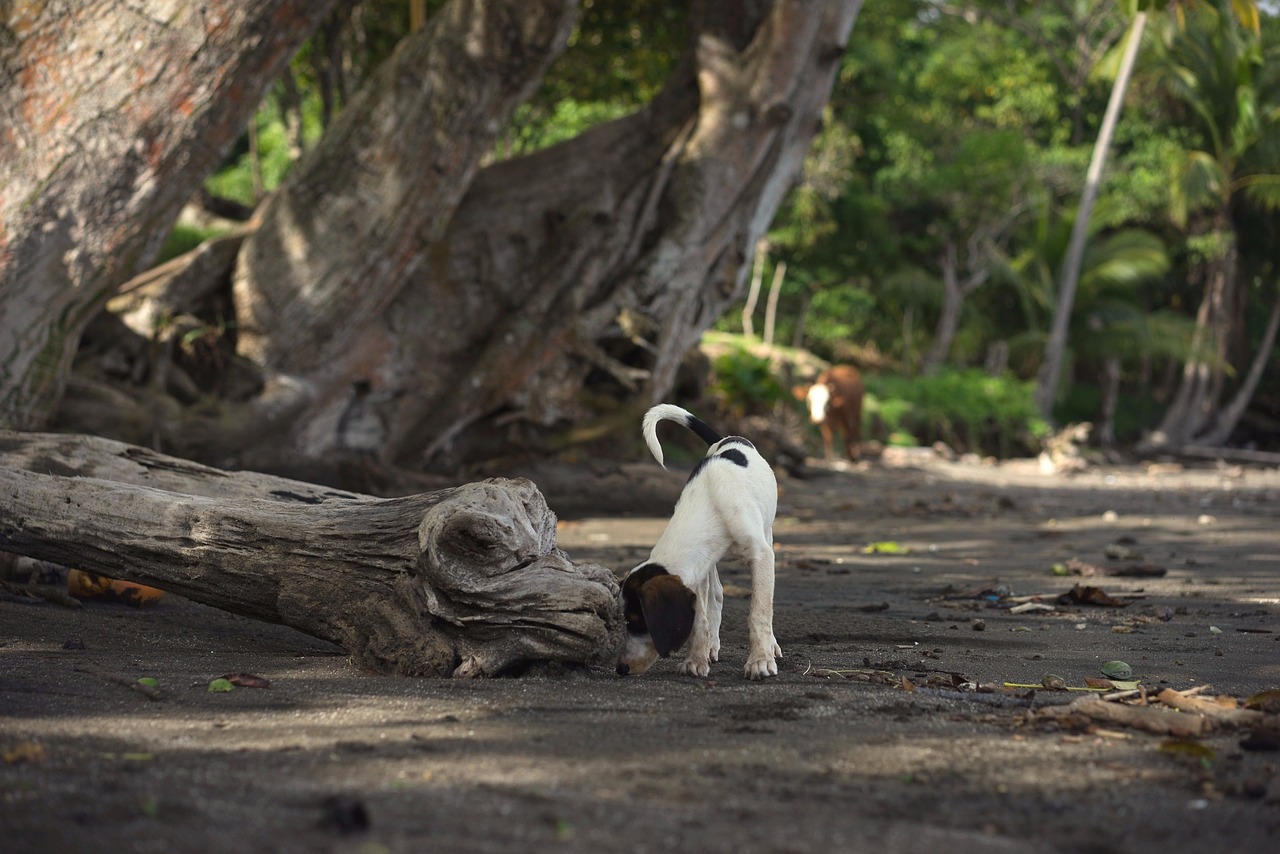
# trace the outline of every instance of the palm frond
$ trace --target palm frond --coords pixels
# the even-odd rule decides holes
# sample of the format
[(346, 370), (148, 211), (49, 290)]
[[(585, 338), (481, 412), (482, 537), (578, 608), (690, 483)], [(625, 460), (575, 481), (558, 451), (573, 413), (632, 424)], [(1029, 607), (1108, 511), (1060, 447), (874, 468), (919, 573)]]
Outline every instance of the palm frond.
[(1280, 210), (1280, 175), (1274, 174), (1245, 175), (1236, 181), (1234, 187), (1244, 191), (1247, 197), (1254, 203), (1267, 210)]

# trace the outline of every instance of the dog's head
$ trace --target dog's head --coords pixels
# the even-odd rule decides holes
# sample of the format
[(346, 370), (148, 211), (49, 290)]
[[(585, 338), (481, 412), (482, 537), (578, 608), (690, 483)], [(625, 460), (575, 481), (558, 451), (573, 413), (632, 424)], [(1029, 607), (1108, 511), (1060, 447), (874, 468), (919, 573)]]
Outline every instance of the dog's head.
[(669, 573), (665, 567), (654, 563), (644, 563), (632, 570), (622, 583), (621, 602), (627, 631), (626, 638), (617, 667), (618, 675), (639, 674), (645, 672), (659, 656), (666, 657), (679, 648), (688, 640), (693, 627), (696, 596), (679, 578)]

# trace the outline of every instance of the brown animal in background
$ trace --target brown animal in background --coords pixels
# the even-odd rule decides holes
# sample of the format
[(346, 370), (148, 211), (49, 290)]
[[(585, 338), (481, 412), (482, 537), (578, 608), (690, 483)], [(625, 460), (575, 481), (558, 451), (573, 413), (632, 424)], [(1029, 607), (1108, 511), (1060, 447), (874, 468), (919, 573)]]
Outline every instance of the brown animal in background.
[(823, 439), (825, 459), (833, 458), (833, 431), (839, 431), (842, 435), (846, 456), (851, 460), (857, 460), (860, 455), (864, 386), (859, 370), (851, 365), (836, 365), (820, 373), (805, 395), (809, 410), (811, 421), (818, 425)]

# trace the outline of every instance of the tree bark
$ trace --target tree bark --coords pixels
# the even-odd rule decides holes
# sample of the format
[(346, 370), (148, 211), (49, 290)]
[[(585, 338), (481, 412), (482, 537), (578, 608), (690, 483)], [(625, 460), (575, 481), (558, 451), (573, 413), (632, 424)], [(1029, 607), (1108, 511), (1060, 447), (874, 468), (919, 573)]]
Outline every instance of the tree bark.
[(0, 24), (0, 294), (0, 425), (31, 429), (48, 424), (58, 404), (81, 333), (113, 290), (153, 260), (178, 210), (245, 126), (265, 90), (334, 0), (212, 0), (198, 4), (164, 4), (162, 13), (148, 14), (125, 0), (58, 1), (20, 4)]
[[(248, 350), (276, 370), (294, 374), (310, 396), (286, 443), (242, 443), (236, 451), (241, 465), (281, 455), (283, 445), (310, 458), (344, 450), (375, 454), (386, 463), (415, 464), (485, 437), (508, 452), (518, 433), (608, 414), (583, 409), (583, 385), (589, 375), (602, 377), (607, 393), (627, 400), (638, 393), (609, 383), (640, 371), (646, 379), (638, 404), (659, 398), (671, 389), (682, 357), (743, 288), (752, 250), (796, 176), (815, 132), (860, 2), (814, 3), (781, 0), (766, 7), (742, 0), (730, 3), (694, 3), (691, 45), (661, 95), (634, 115), (592, 129), (558, 146), (471, 172), (456, 160), (414, 159), (445, 168), (445, 177), (428, 168), (427, 185), (389, 188), (411, 201), (399, 210), (405, 216), (352, 248), (368, 278), (310, 276), (277, 292), (268, 275), (250, 275), (269, 245), (288, 250), (289, 241), (258, 240), (246, 247), (237, 283)], [(299, 169), (298, 182), (265, 217), (295, 219), (289, 197), (305, 200), (322, 190), (328, 203), (304, 207), (324, 239), (311, 248), (326, 254), (353, 201), (350, 188), (330, 188), (335, 170)], [(461, 142), (413, 139), (414, 145), (479, 155), (483, 126), (468, 125)], [(546, 56), (522, 41), (516, 53)], [(252, 297), (258, 288), (273, 288), (271, 300)], [(485, 89), (490, 105), (511, 103)], [(405, 54), (401, 75), (415, 67)], [(476, 423), (497, 413), (485, 431)]]
[(526, 99), (566, 43), (576, 17), (574, 0), (453, 0), (432, 17), (425, 31), (407, 38), (338, 116), (315, 152), (296, 168), (263, 211), (261, 228), (246, 241), (234, 276), (240, 351), (273, 371), (298, 375), (348, 375), (343, 363), (367, 364), (385, 344), (366, 336), (369, 321), (386, 309), (427, 258), (427, 249), (441, 239), (483, 156), (490, 153), (512, 110)]
[(492, 676), (531, 661), (602, 662), (613, 658), (623, 630), (613, 574), (597, 565), (576, 565), (555, 546), (555, 517), (531, 481), (494, 479), (427, 494), (383, 500), (255, 473), (229, 473), (124, 444), (91, 437), (0, 432), (0, 549), (149, 584), (224, 610), (293, 627), (344, 646), (362, 668), (408, 675)]

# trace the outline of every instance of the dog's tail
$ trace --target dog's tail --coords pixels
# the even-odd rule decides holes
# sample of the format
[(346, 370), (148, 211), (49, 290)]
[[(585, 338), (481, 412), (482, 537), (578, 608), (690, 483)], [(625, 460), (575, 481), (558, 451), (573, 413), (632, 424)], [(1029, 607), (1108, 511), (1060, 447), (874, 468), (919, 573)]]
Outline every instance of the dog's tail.
[(692, 431), (710, 446), (722, 440), (722, 436), (711, 427), (683, 408), (670, 404), (659, 404), (648, 410), (643, 419), (643, 433), (646, 443), (656, 460), (665, 468), (663, 452), (656, 433), (657, 424), (664, 420), (671, 420), (680, 423)]

